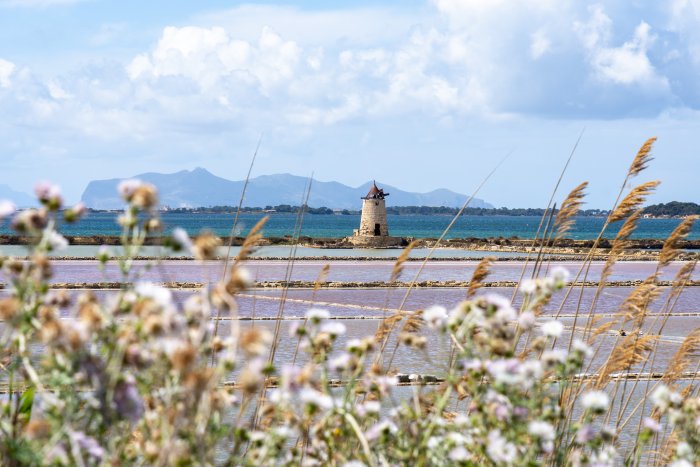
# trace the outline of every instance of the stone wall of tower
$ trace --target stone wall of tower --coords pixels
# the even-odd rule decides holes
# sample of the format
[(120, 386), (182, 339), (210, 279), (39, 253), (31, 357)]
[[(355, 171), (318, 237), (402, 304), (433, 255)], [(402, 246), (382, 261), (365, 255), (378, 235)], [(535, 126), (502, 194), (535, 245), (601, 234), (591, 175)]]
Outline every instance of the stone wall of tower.
[(379, 223), (380, 229), (380, 236), (389, 236), (386, 208), (384, 199), (364, 199), (363, 202), (360, 228), (356, 235), (363, 236), (375, 236), (375, 225)]

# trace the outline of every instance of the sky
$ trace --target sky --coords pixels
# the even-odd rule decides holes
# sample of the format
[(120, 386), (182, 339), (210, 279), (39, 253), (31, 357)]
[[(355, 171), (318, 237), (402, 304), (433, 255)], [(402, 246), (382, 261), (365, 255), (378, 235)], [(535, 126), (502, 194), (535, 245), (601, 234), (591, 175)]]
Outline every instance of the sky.
[(608, 208), (614, 202), (633, 156), (647, 138), (657, 136), (652, 166), (633, 182), (660, 179), (662, 183), (651, 202), (700, 201), (700, 0), (629, 0), (590, 2), (575, 0), (483, 0), (273, 1), (246, 3), (217, 0), (114, 0), (0, 0), (0, 183), (28, 194), (38, 179), (60, 183), (68, 200), (77, 202), (89, 180), (132, 176), (145, 172), (172, 172), (203, 167), (226, 179), (244, 179), (258, 140), (262, 140), (253, 175), (290, 173), (357, 186), (371, 179), (419, 193), (443, 187), (471, 195), (503, 158), (508, 157), (477, 195), (498, 207), (544, 207), (570, 152), (582, 134), (560, 188), (560, 198), (583, 180), (589, 181), (588, 208)]

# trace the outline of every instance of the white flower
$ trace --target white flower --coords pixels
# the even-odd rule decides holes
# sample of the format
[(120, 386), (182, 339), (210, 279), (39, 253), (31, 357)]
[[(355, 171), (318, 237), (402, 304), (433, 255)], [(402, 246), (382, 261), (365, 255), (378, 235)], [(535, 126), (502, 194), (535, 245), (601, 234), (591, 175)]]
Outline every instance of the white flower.
[(396, 433), (398, 430), (397, 426), (392, 422), (388, 420), (382, 420), (377, 423), (368, 429), (365, 435), (368, 441), (373, 441), (379, 438), (380, 436), (385, 435)]
[(351, 460), (353, 461), (349, 461), (344, 464), (343, 463), (343, 467), (366, 467), (366, 463), (365, 465), (363, 462), (355, 460)]
[(488, 435), (487, 455), (496, 463), (501, 463), (510, 464), (515, 462), (517, 454), (516, 447), (505, 439), (498, 430), (492, 430)]
[(528, 432), (532, 435), (544, 441), (553, 441), (555, 438), (555, 431), (553, 426), (549, 423), (544, 421), (534, 420), (529, 423), (528, 428)]
[(173, 230), (172, 235), (173, 240), (177, 243), (178, 246), (184, 250), (188, 251), (192, 251), (192, 242), (187, 232), (183, 229), (178, 227)]
[(362, 415), (371, 414), (377, 414), (380, 412), (381, 406), (380, 402), (372, 400), (374, 401), (366, 401), (357, 408), (361, 411)]
[(462, 446), (457, 446), (451, 450), (448, 456), (451, 461), (455, 462), (459, 462), (467, 460), (469, 458), (469, 454), (467, 450)]
[(520, 283), (519, 288), (520, 292), (527, 295), (531, 295), (535, 293), (537, 289), (537, 281), (536, 281), (532, 279), (528, 279), (524, 280)]
[(443, 442), (443, 438), (438, 436), (431, 436), (428, 440), (427, 445), (428, 449), (433, 450), (434, 450), (439, 447), (440, 447)]
[(557, 266), (552, 269), (550, 276), (554, 280), (556, 284), (563, 284), (567, 282), (570, 276), (568, 270), (560, 266)]
[(542, 324), (541, 329), (542, 333), (546, 336), (554, 338), (560, 337), (564, 329), (563, 324), (559, 321), (555, 320), (551, 320), (546, 322)]
[(676, 455), (683, 459), (687, 459), (692, 458), (693, 454), (693, 449), (686, 441), (682, 441), (677, 444), (676, 449)]
[(39, 181), (35, 186), (35, 193), (38, 199), (43, 201), (52, 199), (56, 198), (60, 198), (61, 194), (60, 186), (44, 181)]
[(318, 322), (324, 319), (328, 319), (330, 316), (330, 314), (326, 309), (312, 308), (307, 311), (306, 316), (307, 319), (313, 322)]
[(586, 343), (579, 339), (575, 339), (572, 344), (572, 349), (576, 352), (580, 353), (586, 357), (591, 357), (593, 354), (591, 347)]
[(447, 322), (448, 315), (445, 307), (439, 306), (431, 306), (423, 311), (422, 315), (428, 326), (432, 329), (440, 329), (444, 328)]
[(643, 427), (648, 429), (653, 432), (656, 433), (660, 432), (662, 428), (661, 424), (659, 423), (655, 420), (649, 417), (645, 417), (642, 423)]
[(589, 409), (595, 412), (601, 413), (608, 409), (609, 403), (609, 397), (606, 392), (600, 391), (592, 391), (585, 393), (582, 397), (582, 404), (585, 409)]
[(531, 329), (534, 325), (536, 321), (536, 315), (531, 311), (524, 311), (518, 319), (518, 325), (523, 331), (527, 331)]
[(351, 361), (351, 356), (347, 353), (343, 353), (329, 361), (329, 368), (333, 371), (339, 372), (348, 369)]
[(136, 285), (135, 290), (137, 294), (143, 297), (152, 299), (153, 301), (162, 306), (169, 306), (172, 302), (172, 294), (170, 290), (149, 282), (141, 282)]
[(313, 389), (305, 388), (300, 391), (299, 396), (300, 400), (306, 404), (309, 405), (326, 410), (327, 410), (333, 407), (333, 399), (329, 396)]
[(545, 364), (545, 365), (550, 367), (557, 364), (561, 364), (565, 363), (567, 355), (566, 351), (562, 349), (552, 349), (552, 350), (543, 351), (541, 359)]
[(128, 201), (137, 189), (143, 185), (142, 181), (138, 179), (127, 179), (120, 182), (117, 188), (118, 192), (122, 198)]
[(47, 239), (48, 246), (51, 251), (60, 251), (65, 249), (69, 244), (66, 238), (61, 235), (55, 231), (51, 231), (48, 236)]
[(16, 211), (16, 207), (15, 204), (8, 200), (0, 200), (0, 220), (1, 220), (11, 215)]
[(663, 385), (658, 386), (651, 395), (652, 403), (662, 411), (664, 411), (673, 406), (678, 406), (682, 401), (681, 396), (677, 393), (670, 390), (667, 386), (662, 384)]
[(321, 326), (320, 331), (321, 332), (327, 333), (333, 336), (345, 335), (346, 330), (346, 326), (340, 322), (336, 321), (334, 322), (326, 322)]
[(355, 338), (347, 341), (346, 346), (347, 350), (352, 352), (361, 349), (363, 346), (363, 342), (359, 339)]
[(689, 461), (684, 459), (679, 459), (681, 460), (676, 460), (670, 463), (668, 467), (694, 467), (694, 464)]

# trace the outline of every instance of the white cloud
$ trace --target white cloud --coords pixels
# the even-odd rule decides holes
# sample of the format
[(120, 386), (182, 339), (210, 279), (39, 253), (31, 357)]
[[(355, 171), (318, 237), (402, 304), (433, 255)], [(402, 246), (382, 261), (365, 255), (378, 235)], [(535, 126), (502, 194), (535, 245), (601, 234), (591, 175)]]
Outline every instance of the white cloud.
[(539, 29), (531, 35), (530, 52), (532, 59), (538, 59), (541, 57), (551, 49), (551, 41), (543, 30)]
[(613, 24), (612, 20), (604, 12), (600, 5), (591, 8), (591, 19), (586, 23), (576, 23), (575, 28), (579, 34), (582, 42), (588, 51), (590, 63), (598, 79), (624, 85), (637, 84), (667, 87), (668, 83), (666, 78), (658, 75), (647, 54), (655, 39), (649, 24), (643, 21), (636, 27), (632, 40), (628, 41), (617, 47), (610, 47)]
[(0, 88), (8, 88), (11, 83), (10, 78), (16, 68), (15, 64), (9, 61), (0, 58)]

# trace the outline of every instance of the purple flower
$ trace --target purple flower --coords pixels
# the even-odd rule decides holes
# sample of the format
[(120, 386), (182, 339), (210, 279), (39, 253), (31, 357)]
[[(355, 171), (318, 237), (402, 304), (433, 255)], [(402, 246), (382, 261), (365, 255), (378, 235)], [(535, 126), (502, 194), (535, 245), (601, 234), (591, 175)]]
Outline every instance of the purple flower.
[(134, 422), (138, 421), (142, 416), (144, 412), (144, 403), (136, 386), (133, 377), (128, 376), (116, 385), (114, 393), (114, 401), (116, 409), (120, 416), (127, 420)]

